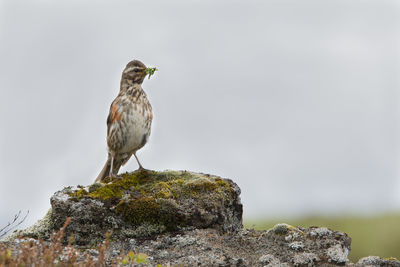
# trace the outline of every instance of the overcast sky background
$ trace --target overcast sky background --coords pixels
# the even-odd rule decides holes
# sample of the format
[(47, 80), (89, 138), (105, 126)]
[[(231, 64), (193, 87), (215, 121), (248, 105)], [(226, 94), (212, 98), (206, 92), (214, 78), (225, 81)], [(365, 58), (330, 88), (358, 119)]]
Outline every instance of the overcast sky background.
[[(273, 218), (319, 214), (371, 214), (400, 209), (399, 144), (399, 32), (400, 4), (395, 1), (297, 1), (167, 1), (49, 1), (0, 1), (0, 226), (5, 224), (20, 209), (32, 212), (23, 226), (30, 225), (43, 216), (49, 207), (49, 197), (63, 186), (92, 183), (106, 160), (106, 119), (111, 101), (118, 94), (121, 71), (131, 59), (139, 59), (149, 66), (156, 66), (160, 69), (151, 80), (145, 80), (143, 86), (153, 106), (154, 118), (150, 141), (138, 154), (144, 167), (155, 170), (180, 169), (209, 173), (231, 178), (241, 187), (245, 218)], [(121, 171), (131, 171), (137, 168), (136, 160), (131, 160)]]

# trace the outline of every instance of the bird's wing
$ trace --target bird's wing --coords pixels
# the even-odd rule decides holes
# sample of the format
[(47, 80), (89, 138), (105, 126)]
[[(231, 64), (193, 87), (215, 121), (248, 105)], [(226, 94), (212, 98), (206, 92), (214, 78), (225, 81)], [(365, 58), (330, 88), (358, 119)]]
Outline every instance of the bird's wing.
[(119, 98), (118, 97), (111, 103), (109, 114), (107, 118), (107, 133), (109, 134), (110, 129), (113, 123), (121, 121), (123, 109), (121, 104), (119, 103), (121, 102)]

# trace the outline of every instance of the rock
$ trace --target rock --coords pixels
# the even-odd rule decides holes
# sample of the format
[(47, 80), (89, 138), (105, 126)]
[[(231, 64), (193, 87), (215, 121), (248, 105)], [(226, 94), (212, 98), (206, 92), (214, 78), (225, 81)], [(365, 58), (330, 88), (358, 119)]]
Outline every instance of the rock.
[(351, 248), (345, 247), (341, 246), (343, 245), (338, 244), (337, 245), (330, 247), (327, 251), (328, 260), (329, 262), (333, 262), (339, 264), (343, 264), (347, 262), (347, 257), (350, 251), (348, 250)]
[(276, 224), (273, 228), (268, 231), (270, 232), (279, 235), (286, 235), (289, 231), (291, 227), (291, 226), (285, 223), (279, 223), (281, 224)]
[(68, 217), (72, 218), (66, 229), (65, 241), (72, 235), (75, 248), (84, 253), (77, 258), (83, 260), (87, 254), (92, 260), (97, 260), (101, 254), (96, 245), (103, 242), (107, 233), (112, 232), (106, 253), (106, 262), (110, 264), (120, 257), (122, 252), (143, 253), (147, 255), (147, 266), (155, 266), (159, 264), (163, 266), (263, 266), (391, 266), (400, 267), (400, 262), (394, 259), (382, 259), (378, 257), (367, 257), (354, 264), (348, 261), (351, 238), (343, 233), (322, 227), (301, 228), (282, 223), (275, 225), (271, 230), (257, 231), (253, 229), (244, 229), (242, 225), (242, 206), (240, 200), (240, 188), (230, 180), (211, 175), (181, 171), (170, 171), (158, 172), (148, 171), (122, 174), (123, 180), (109, 181), (105, 184), (96, 184), (88, 186), (69, 187), (55, 193), (51, 198), (51, 208), (45, 217), (30, 228), (15, 233), (7, 239), (8, 246), (18, 251), (24, 243), (17, 236), (48, 240), (51, 232), (60, 229)]
[(290, 242), (289, 247), (294, 250), (299, 251), (304, 249), (304, 246), (302, 242), (296, 241), (291, 243)]
[(317, 256), (317, 255), (313, 253), (309, 253), (303, 252), (305, 253), (302, 253), (294, 255), (293, 264), (295, 266), (312, 266), (316, 265), (317, 262), (321, 261)]
[(77, 245), (94, 245), (103, 240), (107, 232), (112, 232), (112, 239), (123, 239), (137, 237), (148, 237), (162, 233), (194, 229), (213, 228), (223, 232), (242, 230), (242, 205), (240, 201), (240, 188), (230, 180), (211, 175), (181, 171), (166, 171), (162, 172), (148, 171), (121, 174), (123, 179), (110, 181), (106, 184), (96, 184), (84, 187), (68, 187), (55, 193), (50, 200), (52, 207), (45, 219), (30, 229), (17, 233), (24, 236), (48, 238), (52, 230), (57, 230), (62, 227), (67, 218), (71, 216), (71, 221), (66, 230), (66, 237), (72, 235)]
[[(340, 261), (342, 254), (332, 254), (332, 251), (337, 251), (339, 247), (346, 248), (349, 252), (351, 239), (345, 234), (331, 230), (324, 235), (314, 235), (313, 232), (321, 230), (315, 227), (305, 228), (296, 227), (286, 224), (279, 224), (269, 230), (261, 231), (240, 228), (235, 231), (222, 232), (219, 228), (184, 229), (177, 232), (166, 232), (145, 238), (139, 237), (124, 238), (120, 236), (113, 238), (107, 253), (109, 260), (116, 258), (121, 251), (136, 251), (148, 255), (148, 263), (150, 267), (159, 264), (163, 266), (196, 266), (200, 264), (204, 266), (315, 266), (323, 265), (332, 266), (340, 266), (348, 263)], [(89, 254), (95, 257), (97, 253), (91, 249)]]
[(265, 254), (260, 257), (258, 261), (262, 266), (277, 266), (281, 264), (281, 262), (272, 255), (268, 254)]
[(18, 230), (13, 233), (5, 239), (6, 241), (15, 239), (15, 238), (19, 236), (24, 237), (29, 237), (37, 239), (40, 238), (45, 239), (49, 239), (54, 227), (53, 221), (52, 218), (52, 209), (50, 208), (44, 217), (36, 222), (35, 224), (29, 227), (24, 230)]
[(396, 267), (400, 267), (400, 261), (394, 258), (388, 259), (383, 259), (377, 256), (369, 256), (367, 257), (362, 258), (353, 266), (381, 266)]

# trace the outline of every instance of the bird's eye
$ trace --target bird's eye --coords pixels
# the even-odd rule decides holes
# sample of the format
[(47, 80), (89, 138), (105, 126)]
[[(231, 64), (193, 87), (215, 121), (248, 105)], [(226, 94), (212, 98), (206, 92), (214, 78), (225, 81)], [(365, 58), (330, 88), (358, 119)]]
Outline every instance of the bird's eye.
[(134, 72), (140, 72), (140, 70), (138, 69), (134, 69)]

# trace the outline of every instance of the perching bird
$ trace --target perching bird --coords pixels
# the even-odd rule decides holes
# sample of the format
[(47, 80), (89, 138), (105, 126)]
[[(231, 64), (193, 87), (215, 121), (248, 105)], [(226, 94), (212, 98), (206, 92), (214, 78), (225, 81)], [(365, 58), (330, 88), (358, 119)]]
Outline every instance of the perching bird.
[(121, 166), (125, 164), (133, 154), (138, 162), (139, 170), (143, 168), (136, 155), (136, 151), (143, 147), (148, 140), (151, 130), (151, 125), (153, 116), (152, 112), (152, 108), (141, 86), (147, 73), (147, 68), (143, 63), (137, 60), (133, 60), (127, 64), (122, 74), (120, 86), (120, 92), (111, 105), (107, 121), (107, 134), (108, 158), (102, 170), (94, 182), (102, 182), (107, 176), (116, 177)]

